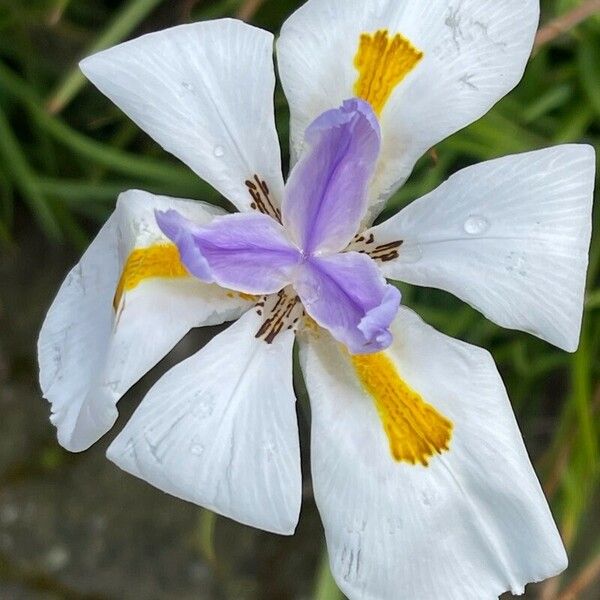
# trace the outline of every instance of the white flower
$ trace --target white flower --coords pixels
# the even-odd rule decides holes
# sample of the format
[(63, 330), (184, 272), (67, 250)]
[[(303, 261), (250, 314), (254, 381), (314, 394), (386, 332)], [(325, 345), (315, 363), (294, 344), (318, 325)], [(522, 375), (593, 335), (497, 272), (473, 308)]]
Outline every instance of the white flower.
[[(333, 333), (308, 320), (286, 285), (299, 283), (295, 269), (277, 271), (283, 290), (262, 300), (248, 295), (236, 272), (253, 273), (227, 266), (232, 291), (207, 281), (226, 281), (216, 259), (196, 240), (232, 221), (214, 206), (131, 191), (122, 195), (112, 216), (63, 285), (42, 329), (39, 346), (41, 382), (61, 444), (74, 452), (88, 448), (114, 425), (117, 400), (192, 328), (240, 319), (195, 355), (170, 371), (154, 386), (107, 452), (114, 463), (165, 491), (242, 522), (274, 532), (292, 534), (297, 523), (301, 499), (300, 459), (292, 377), (292, 350), (296, 332), (312, 411), (312, 477), (336, 580), (350, 600), (488, 599), (559, 573), (566, 567), (565, 551), (525, 449), (501, 380), (489, 353), (438, 333), (402, 306), (390, 327), (393, 342), (361, 321), (359, 330), (388, 349), (374, 354), (350, 354), (339, 341), (344, 334), (311, 308), (322, 290), (317, 284), (299, 294), (308, 313)], [(308, 125), (354, 96), (369, 103), (381, 130), (381, 152), (358, 214), (367, 229), (392, 193), (406, 180), (419, 156), (431, 146), (480, 117), (521, 79), (540, 15), (537, 0), (309, 0), (284, 26), (278, 45), (279, 70), (292, 113), (292, 152), (294, 163), (315, 151), (304, 143)], [(586, 146), (563, 146), (485, 163), (463, 170), (386, 222), (357, 236), (341, 257), (365, 252), (389, 278), (451, 291), (501, 325), (530, 332), (570, 352), (578, 346), (590, 236), (595, 152)], [(279, 221), (285, 195), (273, 108), (272, 35), (239, 22), (226, 20), (184, 26), (146, 36), (91, 57), (81, 64), (86, 75), (142, 128), (244, 212), (261, 212)], [(155, 220), (154, 211), (175, 215), (187, 236)], [(277, 228), (278, 245), (298, 240)], [(201, 263), (187, 261), (183, 244)]]

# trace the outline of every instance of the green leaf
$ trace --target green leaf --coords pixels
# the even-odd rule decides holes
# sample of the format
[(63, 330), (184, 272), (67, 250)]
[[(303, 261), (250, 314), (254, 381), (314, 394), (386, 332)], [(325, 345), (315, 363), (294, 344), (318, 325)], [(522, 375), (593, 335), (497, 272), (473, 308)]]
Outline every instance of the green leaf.
[(37, 184), (36, 177), (23, 153), (4, 112), (0, 109), (0, 158), (4, 161), (7, 168), (7, 172), (11, 174), (15, 185), (29, 205), (32, 214), (48, 237), (55, 240), (61, 239), (61, 230), (47, 200)]
[(315, 585), (314, 600), (343, 600), (344, 596), (337, 586), (330, 570), (328, 556), (326, 549), (325, 548), (318, 571)]
[(599, 41), (587, 37), (583, 37), (580, 42), (578, 52), (578, 63), (580, 80), (591, 105), (594, 109), (597, 115), (600, 116), (600, 62)]
[[(162, 0), (130, 0), (120, 11), (116, 13), (105, 29), (87, 49), (85, 55), (90, 55), (107, 48), (121, 41), (128, 35), (160, 4)], [(59, 113), (71, 102), (87, 81), (79, 69), (75, 66), (51, 94), (47, 103), (48, 110), (52, 113)]]

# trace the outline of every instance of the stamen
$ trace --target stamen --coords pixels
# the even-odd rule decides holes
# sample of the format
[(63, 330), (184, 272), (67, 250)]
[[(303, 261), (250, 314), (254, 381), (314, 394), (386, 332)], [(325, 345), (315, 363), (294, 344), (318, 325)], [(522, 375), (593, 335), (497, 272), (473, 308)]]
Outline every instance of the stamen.
[(270, 196), (270, 191), (266, 181), (262, 179), (255, 173), (252, 180), (248, 180), (244, 183), (248, 189), (249, 193), (253, 200), (251, 208), (269, 216), (281, 223), (281, 211), (273, 203)]
[(255, 337), (259, 339), (263, 339), (267, 344), (272, 344), (278, 334), (287, 329), (297, 331), (300, 325), (304, 311), (299, 298), (291, 288), (287, 288), (274, 295), (265, 297), (256, 305), (257, 315), (266, 317)]
[(396, 241), (380, 245), (377, 244), (373, 233), (367, 235), (357, 235), (346, 250), (368, 255), (372, 259), (379, 262), (388, 262), (399, 258), (399, 250), (405, 241)]

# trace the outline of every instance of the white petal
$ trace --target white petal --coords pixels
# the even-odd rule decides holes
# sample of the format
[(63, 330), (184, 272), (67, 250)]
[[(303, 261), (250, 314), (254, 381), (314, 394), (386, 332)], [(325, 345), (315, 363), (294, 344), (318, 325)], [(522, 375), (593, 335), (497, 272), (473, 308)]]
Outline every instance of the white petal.
[(154, 209), (174, 208), (199, 222), (207, 222), (221, 211), (204, 203), (153, 196), (144, 192), (132, 191), (121, 195), (117, 209), (62, 285), (46, 317), (38, 342), (41, 387), (44, 395), (52, 404), (52, 421), (58, 430), (59, 443), (71, 451), (85, 450), (111, 428), (117, 417), (116, 403), (127, 390), (166, 355), (190, 329), (197, 326), (218, 324), (237, 317), (249, 306), (247, 302), (215, 286), (207, 285), (190, 277), (179, 279), (148, 279), (127, 293), (116, 316), (113, 301), (124, 263), (133, 249), (167, 241), (154, 221)]
[(292, 351), (294, 336), (292, 330), (281, 333), (271, 345), (254, 337), (262, 321), (255, 311), (250, 311), (239, 321), (215, 338), (201, 351), (166, 374), (149, 393), (125, 428), (109, 448), (108, 457), (124, 470), (175, 496), (203, 506), (245, 524), (281, 534), (292, 534), (298, 520), (301, 498), (301, 481), (298, 434), (292, 378)]
[(395, 342), (388, 353), (405, 381), (455, 424), (449, 451), (433, 457), (428, 468), (394, 461), (373, 401), (363, 390), (348, 359), (327, 336), (303, 345), (301, 358), (312, 406), (312, 472), (315, 496), (325, 527), (332, 570), (341, 589), (352, 600), (389, 600), (400, 598), (427, 600), (489, 600), (508, 590), (522, 594), (525, 584), (555, 575), (566, 567), (566, 556), (550, 512), (526, 452), (503, 384), (488, 352), (441, 335), (403, 307), (394, 326)]
[(273, 35), (235, 20), (226, 19), (185, 25), (147, 35), (92, 56), (81, 63), (81, 69), (94, 84), (164, 148), (180, 159), (230, 200), (241, 210), (246, 210), (253, 201), (244, 182), (257, 175), (266, 182), (274, 201), (280, 201), (283, 185), (279, 144), (275, 127), (273, 97), (275, 82), (273, 62)]
[(595, 151), (589, 146), (571, 144), (487, 162), (460, 171), (435, 191), (410, 205), (393, 218), (373, 230), (378, 242), (405, 240), (398, 259), (383, 266), (385, 276), (415, 284), (444, 289), (463, 299), (500, 325), (529, 332), (569, 351), (576, 351), (580, 333), (590, 238), (595, 166)]
[(400, 33), (425, 55), (423, 59), (395, 89), (381, 116), (383, 142), (381, 163), (373, 184), (372, 197), (375, 211), (390, 194), (406, 180), (419, 156), (433, 145), (479, 118), (516, 85), (521, 78), (531, 49), (539, 18), (539, 0), (440, 0), (425, 2), (421, 0), (310, 0), (285, 23), (277, 46), (280, 75), (291, 109), (292, 152), (297, 157), (301, 150), (303, 133), (308, 125), (317, 115), (355, 95), (354, 87), (358, 73), (353, 64), (361, 34), (386, 29), (391, 36)]

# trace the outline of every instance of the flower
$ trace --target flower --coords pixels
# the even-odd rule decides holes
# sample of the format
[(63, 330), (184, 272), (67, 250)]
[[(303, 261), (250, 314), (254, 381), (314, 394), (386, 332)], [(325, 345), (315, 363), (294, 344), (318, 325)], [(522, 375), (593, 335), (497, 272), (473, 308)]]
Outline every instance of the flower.
[(298, 330), (305, 310), (314, 321), (325, 328), (354, 354), (374, 353), (390, 346), (392, 339), (389, 327), (396, 315), (400, 301), (400, 293), (394, 286), (387, 284), (375, 261), (396, 257), (399, 241), (376, 246), (358, 235), (355, 244), (360, 251), (352, 251), (350, 245), (367, 210), (367, 189), (379, 154), (380, 134), (378, 121), (369, 103), (354, 99), (319, 116), (306, 130), (307, 149), (290, 176), (280, 209), (268, 197), (262, 205), (258, 194), (253, 206), (257, 212), (216, 217), (209, 225), (199, 226), (175, 211), (157, 212), (156, 219), (163, 233), (176, 244), (187, 271), (202, 281), (247, 294), (256, 294), (265, 298), (257, 304), (257, 314), (266, 318), (256, 335), (268, 343), (285, 328)]
[(296, 336), (312, 410), (311, 461), (315, 499), (324, 523), (332, 570), (341, 589), (352, 600), (494, 598), (507, 589), (521, 594), (526, 583), (555, 575), (567, 566), (564, 548), (524, 446), (500, 377), (488, 352), (439, 334), (399, 302), (399, 294), (380, 276), (453, 292), (500, 325), (530, 332), (570, 352), (578, 346), (590, 236), (595, 160), (591, 147), (570, 145), (495, 160), (465, 169), (381, 225), (370, 226), (388, 198), (406, 180), (419, 156), (428, 148), (481, 116), (522, 78), (540, 14), (535, 0), (404, 0), (310, 0), (286, 22), (278, 42), (279, 70), (291, 110), (293, 170), (284, 188), (272, 98), (275, 83), (271, 34), (232, 20), (198, 23), (148, 35), (91, 57), (82, 63), (83, 72), (142, 128), (232, 202), (242, 214), (231, 215), (206, 204), (131, 191), (120, 196), (116, 210), (63, 284), (42, 328), (39, 344), (40, 380), (61, 444), (74, 452), (88, 448), (114, 425), (119, 398), (192, 328), (240, 319), (157, 382), (108, 451), (108, 457), (123, 469), (176, 496), (267, 531), (292, 534), (298, 519), (301, 499), (300, 457), (292, 376), (292, 350)]

